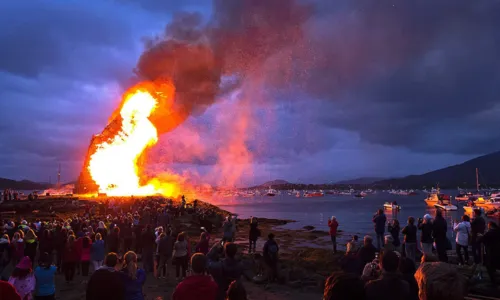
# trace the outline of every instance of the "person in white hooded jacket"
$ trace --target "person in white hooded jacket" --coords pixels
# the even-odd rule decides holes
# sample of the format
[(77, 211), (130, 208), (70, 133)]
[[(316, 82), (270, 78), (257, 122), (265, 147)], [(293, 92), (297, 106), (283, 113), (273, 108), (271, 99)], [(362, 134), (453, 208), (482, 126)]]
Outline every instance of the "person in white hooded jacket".
[(463, 215), (460, 223), (454, 223), (454, 232), (456, 232), (456, 251), (458, 258), (460, 264), (464, 265), (464, 259), (462, 255), (462, 248), (465, 253), (465, 260), (468, 264), (469, 259), (468, 250), (469, 241), (469, 237), (471, 230), (470, 218), (466, 215)]

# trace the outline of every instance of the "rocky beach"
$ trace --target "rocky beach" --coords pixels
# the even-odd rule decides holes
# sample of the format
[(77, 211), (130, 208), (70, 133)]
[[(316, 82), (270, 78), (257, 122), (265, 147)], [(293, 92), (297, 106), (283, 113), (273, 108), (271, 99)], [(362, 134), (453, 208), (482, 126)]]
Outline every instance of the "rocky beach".
[[(327, 232), (316, 230), (311, 225), (298, 230), (283, 229), (282, 226), (295, 221), (258, 218), (261, 235), (257, 242), (257, 254), (248, 254), (248, 247), (249, 219), (238, 219), (235, 243), (238, 245), (238, 257), (242, 262), (245, 268), (244, 281), (250, 299), (317, 299), (321, 297), (326, 277), (337, 268), (338, 261), (342, 256), (341, 252), (334, 255), (331, 249), (331, 243)], [(18, 220), (38, 218), (43, 221), (57, 220), (66, 220), (84, 212), (87, 204), (111, 200), (107, 198), (95, 198), (83, 199), (59, 197), (52, 197), (33, 201), (20, 201), (4, 203), (0, 207), (0, 213), (3, 219), (10, 218)], [(278, 282), (270, 284), (259, 276), (260, 267), (258, 258), (267, 236), (271, 231), (275, 236), (280, 248), (280, 258)], [(174, 277), (174, 268), (169, 266), (171, 276), (166, 279), (157, 279), (149, 272), (144, 288), (146, 299), (170, 299), (177, 282)], [(70, 284), (65, 284), (63, 276), (56, 276), (57, 299), (85, 299), (86, 278), (77, 275), (74, 282)], [(200, 223), (192, 214), (186, 214), (174, 219), (171, 225), (179, 231), (185, 231), (190, 238), (191, 247), (194, 247), (200, 234)], [(215, 212), (210, 220), (215, 225), (211, 237), (211, 244), (219, 242), (222, 236), (221, 225), (224, 218), (230, 213), (206, 202), (198, 201), (198, 207)]]

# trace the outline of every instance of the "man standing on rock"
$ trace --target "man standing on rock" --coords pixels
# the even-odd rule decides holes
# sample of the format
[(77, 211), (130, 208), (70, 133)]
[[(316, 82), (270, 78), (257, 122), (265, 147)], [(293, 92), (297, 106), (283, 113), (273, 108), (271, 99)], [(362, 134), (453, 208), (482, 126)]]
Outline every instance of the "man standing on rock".
[(339, 224), (338, 223), (335, 216), (332, 216), (330, 220), (328, 222), (329, 229), (329, 233), (331, 237), (331, 239), (333, 246), (333, 252), (336, 253), (337, 253), (337, 242), (336, 244), (337, 229)]

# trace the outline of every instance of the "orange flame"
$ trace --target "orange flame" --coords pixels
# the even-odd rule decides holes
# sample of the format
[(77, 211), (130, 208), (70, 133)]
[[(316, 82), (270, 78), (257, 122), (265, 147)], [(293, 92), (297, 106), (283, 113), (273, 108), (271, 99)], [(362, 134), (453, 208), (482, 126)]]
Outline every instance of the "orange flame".
[(141, 185), (138, 161), (142, 153), (148, 148), (156, 144), (158, 140), (158, 130), (151, 121), (153, 114), (158, 108), (164, 109), (167, 102), (171, 104), (174, 93), (174, 88), (172, 84), (162, 85), (163, 90), (166, 86), (166, 93), (161, 93), (153, 89), (154, 85), (150, 83), (144, 83), (130, 89), (125, 93), (119, 113), (121, 117), (121, 127), (114, 137), (98, 145), (95, 153), (91, 155), (88, 168), (92, 178), (99, 187), (100, 192), (112, 196), (139, 195), (137, 196), (160, 194), (168, 197), (180, 192), (177, 184), (170, 182), (166, 183), (156, 179), (149, 180), (145, 185)]

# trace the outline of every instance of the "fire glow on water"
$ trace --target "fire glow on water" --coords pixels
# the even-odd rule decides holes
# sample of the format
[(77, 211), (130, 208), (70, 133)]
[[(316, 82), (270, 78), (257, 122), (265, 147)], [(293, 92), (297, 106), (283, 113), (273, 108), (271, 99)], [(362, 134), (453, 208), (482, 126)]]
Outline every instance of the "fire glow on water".
[(88, 169), (93, 179), (99, 187), (99, 192), (112, 196), (136, 195), (140, 196), (158, 194), (172, 197), (178, 188), (175, 183), (164, 183), (157, 179), (150, 180), (143, 186), (140, 182), (140, 169), (138, 165), (138, 159), (145, 150), (158, 142), (158, 134), (157, 129), (150, 119), (158, 105), (158, 100), (144, 87), (139, 86), (130, 90), (125, 94), (120, 113), (122, 121), (120, 130), (115, 136), (99, 145), (95, 153), (91, 156)]

